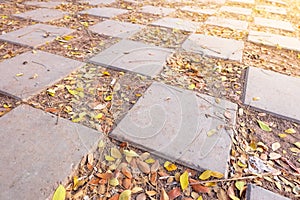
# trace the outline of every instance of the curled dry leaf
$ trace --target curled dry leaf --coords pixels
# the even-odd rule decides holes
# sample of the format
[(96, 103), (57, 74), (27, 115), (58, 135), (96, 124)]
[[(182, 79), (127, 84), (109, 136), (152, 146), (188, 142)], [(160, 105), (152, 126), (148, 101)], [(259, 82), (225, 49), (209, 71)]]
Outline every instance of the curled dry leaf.
[(129, 169), (128, 167), (124, 166), (121, 171), (125, 177), (126, 176), (128, 179), (132, 179), (132, 174)]
[(146, 191), (146, 193), (149, 197), (153, 196), (157, 194), (157, 192), (153, 190), (149, 190), (151, 191)]
[(166, 192), (164, 188), (161, 188), (161, 191), (160, 200), (169, 200), (169, 197)]
[(153, 164), (150, 169), (151, 172), (157, 172), (157, 170), (158, 170), (160, 165), (158, 160), (156, 160)]
[(150, 183), (155, 186), (157, 183), (157, 172), (152, 172), (150, 175)]
[(202, 193), (210, 193), (210, 188), (204, 186), (198, 183), (199, 182), (195, 180), (190, 178), (189, 181), (192, 187), (192, 188), (195, 192)]
[(276, 142), (272, 144), (272, 150), (274, 151), (278, 150), (281, 146), (279, 142)]
[(281, 156), (281, 155), (277, 153), (271, 152), (269, 155), (270, 160), (276, 160), (280, 158)]
[(138, 167), (143, 173), (148, 174), (150, 173), (150, 168), (149, 164), (146, 163), (140, 160), (137, 160), (137, 163)]
[(131, 183), (131, 179), (125, 178), (124, 178), (122, 182), (122, 184), (125, 189), (129, 189), (130, 188), (132, 184)]
[(136, 200), (146, 200), (147, 198), (146, 194), (144, 193), (140, 193), (142, 194), (137, 195)]
[(169, 197), (170, 200), (173, 200), (181, 195), (181, 191), (179, 187), (175, 187), (177, 188), (174, 188), (167, 193)]
[(140, 158), (143, 162), (144, 161), (150, 157), (150, 153), (146, 152), (144, 152), (144, 153), (140, 155)]
[(122, 155), (120, 151), (116, 148), (111, 148), (111, 156), (117, 159), (123, 158), (122, 157)]
[(135, 187), (131, 190), (132, 194), (135, 194), (143, 191), (143, 188), (139, 187)]

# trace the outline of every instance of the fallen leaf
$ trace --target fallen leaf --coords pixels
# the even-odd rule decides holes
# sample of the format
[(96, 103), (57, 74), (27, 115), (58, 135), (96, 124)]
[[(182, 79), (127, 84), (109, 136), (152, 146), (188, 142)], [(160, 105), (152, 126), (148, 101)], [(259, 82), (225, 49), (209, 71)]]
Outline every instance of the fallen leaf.
[(188, 177), (189, 179), (189, 175), (187, 171), (185, 171), (180, 177), (180, 183), (182, 190), (184, 190), (188, 187), (189, 183)]
[(221, 173), (216, 171), (212, 171), (211, 174), (211, 176), (217, 178), (221, 178), (225, 176)]
[(122, 184), (125, 189), (129, 189), (131, 186), (131, 179), (125, 178), (124, 178), (122, 182)]
[(95, 117), (94, 115), (94, 119), (100, 119), (104, 116), (102, 115), (104, 114), (101, 113), (97, 114)]
[(286, 129), (285, 132), (285, 133), (292, 134), (297, 133), (295, 132), (297, 131), (292, 128), (288, 128), (290, 129)]
[(115, 161), (115, 158), (111, 156), (107, 155), (105, 155), (105, 160), (110, 162)]
[(253, 97), (252, 100), (255, 101), (259, 101), (260, 99), (260, 97)]
[(110, 76), (110, 73), (107, 71), (103, 71), (102, 74), (108, 76)]
[(120, 200), (130, 200), (131, 198), (131, 190), (125, 190), (120, 194), (119, 199)]
[(190, 84), (188, 87), (188, 89), (191, 90), (195, 89), (195, 87), (196, 87), (194, 83)]
[(181, 191), (179, 187), (176, 187), (174, 188), (167, 193), (169, 197), (170, 200), (173, 200), (181, 195)]
[(68, 35), (64, 36), (63, 35), (62, 39), (68, 41), (74, 38), (74, 36)]
[(280, 158), (281, 156), (281, 155), (277, 153), (271, 152), (269, 155), (270, 160), (276, 160)]
[(125, 150), (123, 151), (126, 156), (129, 157), (139, 157), (139, 156), (135, 151), (131, 150)]
[(199, 182), (195, 180), (190, 178), (189, 181), (192, 188), (195, 192), (200, 193), (208, 193), (210, 192), (210, 188), (209, 188), (198, 183)]
[(160, 200), (169, 200), (169, 197), (166, 192), (164, 188), (161, 188), (161, 191)]
[(300, 142), (295, 142), (294, 145), (300, 149)]
[(177, 168), (178, 167), (174, 164), (168, 161), (167, 160), (164, 164), (165, 169), (168, 171), (175, 171)]
[(287, 135), (283, 133), (281, 133), (277, 135), (281, 138), (283, 138), (287, 137)]
[(122, 155), (120, 151), (116, 148), (111, 148), (111, 156), (117, 159), (123, 158), (122, 157)]
[[(159, 168), (160, 165), (158, 160), (157, 159), (151, 167), (150, 171), (152, 172), (156, 172)], [(147, 162), (146, 161), (146, 163), (147, 163)]]
[(106, 108), (107, 104), (106, 103), (104, 104), (99, 104), (92, 109), (96, 110), (101, 110), (105, 108)]
[(293, 148), (289, 148), (291, 152), (296, 153), (300, 153), (300, 149), (298, 148), (297, 148), (291, 147)]
[(114, 187), (115, 187), (120, 184), (119, 183), (119, 182), (117, 178), (113, 178), (109, 180), (109, 184)]
[(204, 197), (200, 196), (196, 199), (199, 200), (203, 200), (203, 198)]
[(259, 120), (257, 120), (258, 123), (261, 129), (267, 132), (269, 132), (273, 130), (265, 123)]
[(129, 169), (128, 167), (123, 167), (121, 171), (122, 171), (122, 172), (127, 178), (132, 179), (132, 174)]
[(63, 185), (59, 185), (56, 190), (53, 196), (52, 200), (65, 200), (66, 192), (66, 190)]
[(278, 188), (281, 192), (282, 188), (281, 184), (277, 181), (275, 182), (274, 182), (277, 188)]
[(144, 190), (142, 189), (144, 188), (139, 187), (135, 187), (131, 190), (132, 194), (138, 193)]
[(209, 137), (215, 134), (216, 132), (217, 134), (217, 130), (216, 129), (212, 129), (207, 132), (207, 136)]
[(145, 160), (146, 163), (151, 164), (155, 162), (156, 161), (152, 158), (148, 158), (150, 159)]
[(241, 196), (246, 187), (245, 186), (246, 183), (243, 181), (237, 181), (235, 182), (235, 186), (240, 192), (240, 196)]
[(142, 161), (138, 160), (137, 159), (137, 163), (138, 167), (143, 173), (148, 174), (150, 173), (150, 168), (149, 164), (146, 163)]
[(279, 142), (276, 142), (272, 144), (272, 150), (274, 151), (278, 150), (281, 146)]
[(23, 73), (19, 73), (15, 75), (18, 77), (23, 76), (25, 74)]
[(158, 193), (156, 191), (152, 190), (144, 192), (150, 197), (156, 195)]
[(233, 185), (232, 185), (228, 188), (227, 193), (230, 198), (230, 199), (235, 200), (239, 200), (239, 198), (235, 196), (234, 189)]
[(142, 194), (137, 195), (136, 200), (146, 200), (147, 198), (146, 194), (144, 193), (140, 193)]
[(206, 180), (210, 178), (211, 177), (212, 171), (210, 170), (205, 170), (199, 177), (200, 180)]
[(56, 90), (52, 89), (47, 89), (47, 94), (51, 96), (55, 96), (55, 94)]
[(110, 96), (107, 96), (103, 99), (106, 101), (111, 101), (112, 99), (112, 95), (108, 95)]
[(117, 194), (113, 195), (113, 196), (108, 199), (110, 200), (118, 200), (120, 195), (118, 194)]

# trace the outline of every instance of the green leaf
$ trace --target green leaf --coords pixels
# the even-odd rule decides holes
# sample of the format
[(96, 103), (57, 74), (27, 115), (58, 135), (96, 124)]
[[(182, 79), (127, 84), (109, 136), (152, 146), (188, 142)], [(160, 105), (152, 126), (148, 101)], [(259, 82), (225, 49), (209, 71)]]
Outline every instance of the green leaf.
[(258, 123), (261, 129), (267, 132), (273, 131), (272, 130), (268, 125), (263, 122), (259, 120), (257, 120)]
[(187, 171), (185, 171), (180, 177), (180, 183), (182, 190), (184, 190), (188, 187), (189, 183), (188, 179), (189, 175)]
[(122, 157), (122, 155), (120, 151), (116, 148), (111, 148), (111, 156), (117, 159), (123, 158)]
[(139, 156), (135, 151), (131, 150), (124, 150), (124, 154), (128, 157), (139, 157)]
[(236, 181), (235, 183), (235, 187), (240, 191), (242, 191), (245, 185), (245, 182), (243, 181)]
[(131, 198), (131, 190), (125, 190), (120, 194), (119, 199), (120, 200), (130, 200)]
[(59, 185), (56, 190), (53, 196), (52, 200), (64, 200), (66, 195), (66, 190), (63, 185)]

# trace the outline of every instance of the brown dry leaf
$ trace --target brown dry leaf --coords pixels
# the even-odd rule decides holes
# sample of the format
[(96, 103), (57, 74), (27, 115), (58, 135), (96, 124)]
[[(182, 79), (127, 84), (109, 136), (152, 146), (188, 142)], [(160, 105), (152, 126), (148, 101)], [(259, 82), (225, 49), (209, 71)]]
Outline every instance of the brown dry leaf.
[(120, 151), (118, 150), (120, 149), (115, 148), (111, 148), (111, 156), (117, 159), (123, 158), (122, 157), (122, 155)]
[(142, 194), (137, 195), (136, 200), (146, 200), (147, 197), (145, 193), (140, 193)]
[(160, 200), (169, 200), (169, 197), (166, 192), (164, 188), (161, 188), (161, 191)]
[(150, 183), (155, 186), (157, 183), (157, 172), (152, 172), (150, 175)]
[(156, 160), (151, 167), (150, 171), (153, 172), (157, 172), (158, 168), (159, 170), (160, 165), (158, 160)]
[(278, 150), (281, 146), (279, 142), (276, 142), (272, 144), (272, 150), (274, 151)]
[(149, 197), (153, 196), (157, 194), (157, 192), (153, 190), (149, 190), (151, 191), (146, 191), (146, 193)]
[(225, 191), (226, 190), (224, 190), (221, 188), (219, 188), (217, 192), (217, 194), (218, 200), (228, 200), (228, 197)]
[(276, 160), (280, 158), (281, 156), (281, 155), (277, 153), (271, 152), (269, 155), (270, 160)]
[(123, 176), (124, 174), (127, 178), (132, 179), (132, 174), (129, 169), (129, 168), (125, 166), (126, 167), (123, 167), (121, 171), (123, 174)]
[(91, 179), (88, 183), (89, 184), (94, 185), (98, 185), (100, 180), (99, 178), (95, 178), (95, 177)]
[(143, 173), (148, 174), (150, 173), (150, 168), (149, 164), (146, 163), (140, 160), (137, 160), (137, 163), (138, 167)]
[(144, 190), (142, 189), (144, 188), (139, 187), (135, 187), (131, 190), (132, 194), (138, 193)]
[(125, 178), (124, 178), (122, 182), (122, 184), (125, 189), (129, 189), (130, 188), (132, 184), (131, 183), (131, 179)]
[(234, 190), (234, 186), (232, 185), (228, 188), (227, 192), (228, 196), (233, 200), (239, 200), (239, 198), (235, 196)]
[(173, 200), (181, 195), (181, 191), (179, 187), (175, 187), (177, 188), (174, 188), (167, 193), (169, 197), (170, 200)]
[(198, 183), (199, 182), (195, 180), (190, 178), (189, 180), (190, 184), (192, 187), (192, 188), (195, 192), (202, 193), (210, 193), (210, 188), (204, 186)]

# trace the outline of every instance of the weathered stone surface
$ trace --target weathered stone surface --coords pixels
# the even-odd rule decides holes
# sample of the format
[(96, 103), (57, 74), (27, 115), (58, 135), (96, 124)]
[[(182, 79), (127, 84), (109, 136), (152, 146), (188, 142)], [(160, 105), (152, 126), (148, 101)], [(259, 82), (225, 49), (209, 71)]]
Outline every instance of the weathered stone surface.
[(289, 200), (289, 198), (284, 197), (274, 193), (265, 189), (260, 187), (253, 184), (248, 184), (247, 188), (246, 197), (247, 200), (281, 200)]
[(128, 11), (128, 10), (116, 8), (108, 7), (102, 7), (100, 8), (93, 8), (86, 10), (80, 12), (80, 14), (86, 14), (98, 17), (109, 18), (115, 17), (115, 16), (127, 13)]
[(24, 100), (36, 94), (45, 88), (50, 86), (78, 68), (84, 65), (84, 63), (41, 51), (37, 51), (36, 53), (28, 52), (17, 56), (8, 60), (6, 60), (0, 63), (0, 92)]
[(85, 3), (89, 3), (90, 5), (94, 5), (94, 6), (102, 4), (107, 5), (105, 4), (110, 4), (115, 2), (115, 0), (83, 0), (79, 2)]
[(211, 36), (199, 34), (193, 34), (188, 37), (188, 39), (183, 43), (182, 47), (187, 51), (191, 51), (197, 53), (203, 54), (208, 56), (220, 58), (225, 59), (235, 60), (241, 62), (242, 60), (243, 50), (244, 46), (244, 42), (242, 41), (235, 40)]
[(55, 1), (49, 1), (45, 2), (39, 1), (27, 1), (23, 3), (26, 5), (35, 6), (39, 7), (50, 8), (54, 8), (62, 3), (63, 2)]
[(228, 0), (231, 2), (241, 3), (248, 4), (255, 4), (255, 0)]
[(149, 13), (157, 15), (165, 16), (175, 11), (177, 9), (171, 8), (160, 7), (147, 5), (148, 6), (143, 6), (140, 11), (145, 13)]
[(256, 8), (257, 10), (261, 10), (267, 12), (278, 14), (285, 15), (287, 14), (287, 12), (285, 8), (273, 6), (263, 5), (257, 5)]
[[(249, 67), (247, 71), (247, 79), (244, 96), (244, 103), (253, 107), (272, 113), (288, 118), (295, 120), (300, 121), (300, 108), (298, 105), (300, 101), (300, 78), (292, 77), (274, 72), (261, 69), (253, 67)], [(258, 97), (261, 98), (257, 101), (253, 101), (253, 97)]]
[(53, 9), (43, 8), (38, 9), (29, 11), (23, 13), (15, 14), (13, 16), (22, 18), (27, 19), (36, 20), (34, 21), (42, 22), (46, 22), (51, 21), (62, 18), (65, 15), (69, 13)]
[(248, 26), (248, 22), (239, 20), (223, 18), (219, 17), (211, 16), (205, 22), (205, 24), (213, 25), (216, 26), (225, 27), (238, 30), (247, 30)]
[(255, 31), (250, 31), (248, 37), (248, 41), (260, 44), (262, 44), (270, 46), (275, 46), (279, 45), (282, 49), (283, 48), (291, 50), (300, 51), (300, 40), (296, 38), (292, 37), (285, 36), (268, 33)]
[(215, 9), (211, 9), (207, 8), (207, 9), (198, 8), (198, 7), (185, 6), (181, 8), (180, 9), (184, 11), (196, 13), (201, 14), (212, 15), (216, 13), (216, 10)]
[(122, 38), (126, 38), (134, 34), (146, 26), (125, 22), (121, 22), (112, 20), (107, 20), (102, 22), (101, 22), (90, 27), (88, 28), (92, 31), (100, 34), (109, 36)]
[(82, 157), (97, 146), (97, 141), (103, 137), (101, 133), (78, 124), (73, 123), (65, 119), (57, 117), (53, 115), (31, 107), (26, 105), (21, 105), (14, 109), (4, 116), (0, 118), (1, 131), (0, 136), (1, 153), (0, 160), (0, 200), (25, 199), (46, 199), (53, 194), (54, 190), (59, 182), (65, 181)]
[(56, 38), (60, 36), (67, 35), (73, 32), (74, 30), (66, 28), (43, 24), (36, 24), (34, 25), (28, 26), (17, 30), (15, 31), (0, 35), (0, 40), (1, 40), (24, 46), (34, 47), (35, 48), (44, 44), (47, 42), (51, 42), (52, 41)]
[(243, 15), (251, 15), (252, 11), (251, 9), (241, 7), (229, 6), (222, 6), (220, 9), (221, 12), (226, 12), (238, 14)]
[(290, 31), (295, 31), (295, 30), (291, 23), (286, 21), (275, 20), (266, 18), (256, 17), (254, 19), (255, 26), (256, 25), (268, 27), (279, 29)]
[(177, 18), (171, 18), (167, 17), (158, 20), (152, 23), (152, 25), (160, 26), (170, 28), (182, 30), (192, 32), (196, 31), (201, 25), (201, 23)]
[[(235, 113), (237, 106), (230, 102), (221, 100), (219, 104), (215, 104), (215, 98), (201, 94), (197, 95), (193, 92), (177, 88), (154, 82), (113, 131), (110, 136), (122, 141), (127, 141), (160, 156), (165, 157), (169, 160), (176, 161), (197, 169), (208, 169), (225, 173), (231, 144), (230, 133), (222, 128), (217, 132), (218, 126), (227, 124), (223, 115), (226, 110), (230, 113), (233, 125), (235, 122)], [(205, 117), (217, 115), (221, 120), (214, 117)]]
[(169, 55), (173, 50), (158, 47), (138, 42), (127, 40), (123, 40), (118, 43), (114, 45), (93, 57), (89, 61), (93, 63), (101, 65), (104, 67), (108, 67), (142, 74), (148, 76), (152, 77), (158, 74), (162, 70), (166, 60)]
[(285, 2), (280, 0), (267, 0), (267, 2), (269, 2), (273, 4), (278, 4), (286, 6), (289, 5)]

